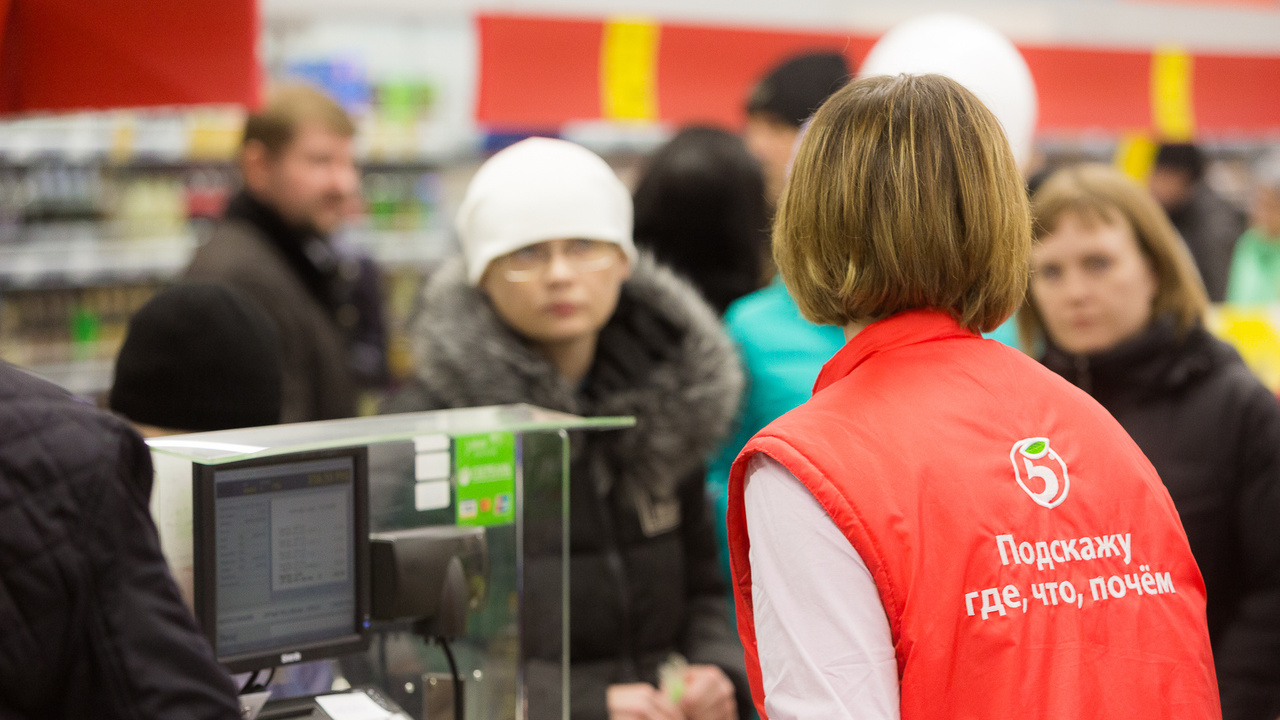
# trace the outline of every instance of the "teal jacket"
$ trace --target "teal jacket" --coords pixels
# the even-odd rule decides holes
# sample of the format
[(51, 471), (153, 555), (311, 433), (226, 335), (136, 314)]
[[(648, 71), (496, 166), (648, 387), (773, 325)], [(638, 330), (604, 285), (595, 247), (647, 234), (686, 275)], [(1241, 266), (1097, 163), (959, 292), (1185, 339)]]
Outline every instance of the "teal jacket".
[(1280, 238), (1269, 238), (1260, 229), (1252, 228), (1241, 235), (1234, 252), (1228, 282), (1226, 302), (1240, 304), (1271, 304), (1280, 302)]
[(821, 367), (845, 344), (843, 329), (835, 326), (817, 326), (804, 319), (779, 278), (767, 286), (739, 299), (729, 306), (724, 317), (727, 332), (737, 345), (747, 381), (747, 386), (733, 433), (709, 465), (707, 489), (716, 519), (716, 529), (720, 542), (720, 564), (726, 582), (730, 578), (726, 526), (728, 479), (732, 463), (749, 439), (773, 420), (807, 401)]

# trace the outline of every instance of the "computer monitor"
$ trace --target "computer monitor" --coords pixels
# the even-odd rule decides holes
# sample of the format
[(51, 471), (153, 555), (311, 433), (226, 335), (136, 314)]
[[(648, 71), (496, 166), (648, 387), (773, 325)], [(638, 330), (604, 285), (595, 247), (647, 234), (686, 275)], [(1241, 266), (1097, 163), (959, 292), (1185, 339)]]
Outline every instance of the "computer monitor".
[(231, 672), (246, 672), (366, 650), (369, 621), (369, 543), (367, 523), (368, 463), (366, 447), (287, 454), (224, 464), (194, 466), (194, 594), (196, 615), (220, 662)]

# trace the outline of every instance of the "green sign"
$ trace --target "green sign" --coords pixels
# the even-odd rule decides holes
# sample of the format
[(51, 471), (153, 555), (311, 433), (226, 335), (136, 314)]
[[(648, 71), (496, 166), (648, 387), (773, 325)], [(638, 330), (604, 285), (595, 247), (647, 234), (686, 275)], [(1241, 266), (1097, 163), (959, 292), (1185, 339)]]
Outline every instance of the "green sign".
[(455, 472), (457, 525), (466, 526), (493, 526), (513, 523), (515, 518), (515, 436), (508, 432), (495, 432), (455, 438)]

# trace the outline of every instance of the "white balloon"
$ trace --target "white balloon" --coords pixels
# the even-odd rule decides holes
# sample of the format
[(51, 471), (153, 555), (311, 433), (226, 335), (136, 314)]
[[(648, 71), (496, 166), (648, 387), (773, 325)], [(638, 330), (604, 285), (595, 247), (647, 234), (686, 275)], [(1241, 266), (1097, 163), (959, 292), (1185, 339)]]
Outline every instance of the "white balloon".
[(943, 74), (962, 84), (983, 101), (1001, 123), (1009, 140), (1016, 160), (1021, 168), (1030, 159), (1038, 109), (1035, 84), (1024, 58), (1009, 40), (990, 26), (970, 17), (948, 13), (928, 15), (913, 19), (894, 27), (875, 44), (859, 69), (858, 77), (906, 74)]

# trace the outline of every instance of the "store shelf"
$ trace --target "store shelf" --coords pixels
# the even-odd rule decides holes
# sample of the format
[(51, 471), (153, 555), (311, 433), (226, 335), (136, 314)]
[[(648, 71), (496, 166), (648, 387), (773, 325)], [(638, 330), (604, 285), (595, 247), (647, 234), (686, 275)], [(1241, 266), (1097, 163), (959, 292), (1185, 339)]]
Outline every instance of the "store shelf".
[(168, 237), (131, 239), (103, 239), (90, 236), (78, 236), (38, 239), (0, 246), (0, 288), (5, 290), (49, 287), (73, 287), (174, 278), (187, 265), (196, 246), (194, 234)]
[[(34, 289), (56, 287), (76, 287), (146, 281), (166, 281), (177, 277), (189, 262), (197, 244), (194, 234), (138, 239), (96, 239), (87, 228), (78, 235), (40, 239), (0, 246), (0, 290)], [(353, 229), (343, 235), (345, 241), (366, 251), (384, 268), (429, 268), (456, 252), (456, 243), (448, 232), (440, 230), (393, 231), (389, 230)]]
[(345, 241), (366, 251), (383, 269), (398, 268), (429, 268), (458, 252), (458, 246), (451, 233), (443, 230), (414, 230), (402, 231), (358, 229), (348, 231), (344, 236)]
[[(100, 168), (123, 172), (179, 172), (196, 169), (235, 170), (236, 162), (229, 158), (164, 157), (135, 156), (122, 160), (103, 155), (85, 156), (71, 156), (55, 153), (46, 153), (18, 158), (0, 155), (0, 170), (12, 170), (41, 167)], [(358, 159), (357, 164), (362, 172), (424, 172), (437, 171), (450, 164), (475, 162), (481, 159), (479, 151), (433, 156), (367, 159)]]

